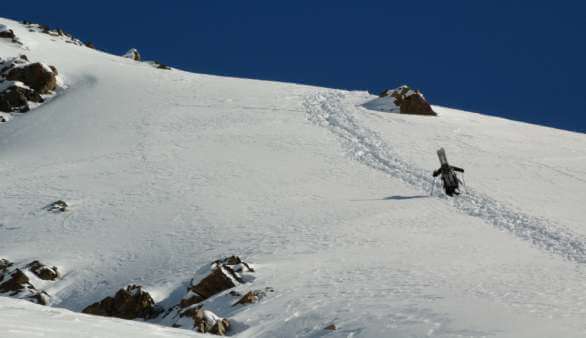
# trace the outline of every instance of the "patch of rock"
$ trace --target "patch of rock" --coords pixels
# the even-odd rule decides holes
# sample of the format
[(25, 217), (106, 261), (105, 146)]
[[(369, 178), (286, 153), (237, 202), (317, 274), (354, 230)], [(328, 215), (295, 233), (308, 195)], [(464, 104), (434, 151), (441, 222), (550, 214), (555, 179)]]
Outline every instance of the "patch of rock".
[(58, 213), (65, 212), (69, 206), (66, 202), (62, 200), (58, 200), (58, 201), (53, 202), (44, 207), (43, 209), (53, 213)]
[(141, 56), (137, 49), (133, 48), (132, 48), (126, 52), (123, 56), (125, 58), (127, 58), (136, 61), (141, 61)]
[(252, 304), (256, 303), (266, 296), (268, 292), (274, 292), (274, 289), (268, 287), (263, 290), (254, 290), (250, 291), (245, 294), (235, 303), (231, 306), (243, 305)]
[(1, 24), (0, 25), (0, 39), (4, 39), (11, 40), (9, 41), (17, 44), (22, 45), (22, 44), (12, 29), (11, 30), (8, 26)]
[(324, 330), (333, 331), (337, 330), (337, 328), (335, 324), (331, 324), (327, 326), (324, 329)]
[(5, 294), (11, 297), (27, 300), (42, 305), (47, 305), (50, 300), (49, 294), (41, 290), (32, 283), (44, 284), (44, 281), (54, 281), (60, 276), (57, 267), (44, 265), (38, 261), (34, 261), (21, 268), (15, 267), (14, 263), (11, 262), (6, 259), (0, 259), (0, 294)]
[(57, 268), (58, 267), (45, 265), (36, 260), (27, 265), (26, 267), (39, 278), (43, 280), (48, 280), (53, 281), (57, 279), (60, 275)]
[(151, 319), (156, 317), (162, 312), (161, 308), (157, 307), (153, 299), (148, 292), (144, 291), (141, 285), (130, 285), (125, 288), (118, 290), (113, 297), (107, 297), (100, 301), (90, 305), (82, 310), (83, 313), (110, 317), (115, 317), (125, 319), (135, 319), (139, 318), (146, 319)]
[(200, 306), (194, 306), (184, 310), (180, 314), (180, 319), (171, 326), (178, 328), (182, 327), (186, 328), (189, 327), (200, 333), (208, 333), (221, 336), (225, 336), (229, 331), (231, 324), (229, 320), (221, 317), (209, 310), (205, 310)]
[(23, 113), (29, 111), (31, 107), (31, 103), (41, 103), (45, 101), (44, 95), (51, 95), (58, 85), (57, 77), (58, 73), (56, 68), (39, 62), (31, 63), (25, 55), (19, 55), (21, 56), (4, 59), (0, 58), (0, 112), (8, 113), (19, 112)]
[(379, 94), (379, 98), (368, 102), (364, 106), (368, 109), (387, 112), (397, 112), (403, 114), (425, 115), (434, 116), (438, 114), (432, 110), (432, 108), (423, 95), (419, 90), (415, 90), (405, 85), (404, 85), (394, 89), (389, 89), (384, 91)]
[(21, 23), (26, 27), (27, 27), (30, 32), (36, 32), (43, 33), (49, 35), (54, 38), (59, 39), (67, 43), (79, 46), (85, 46), (85, 43), (75, 37), (71, 34), (59, 28), (52, 28), (46, 25), (42, 24), (33, 23), (29, 21), (22, 21)]
[(207, 276), (197, 283), (192, 280), (189, 287), (186, 295), (181, 301), (179, 305), (183, 308), (199, 303), (212, 296), (246, 282), (249, 279), (247, 274), (255, 272), (253, 266), (243, 261), (237, 256), (232, 256), (213, 262), (211, 266), (211, 271)]

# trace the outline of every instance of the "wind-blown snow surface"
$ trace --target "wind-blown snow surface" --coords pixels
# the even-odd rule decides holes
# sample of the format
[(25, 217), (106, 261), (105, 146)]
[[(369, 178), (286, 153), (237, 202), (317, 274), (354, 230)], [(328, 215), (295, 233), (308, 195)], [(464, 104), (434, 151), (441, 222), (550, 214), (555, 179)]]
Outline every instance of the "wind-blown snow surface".
[[(586, 231), (583, 206), (586, 201), (586, 135), (437, 107), (438, 117), (411, 116), (370, 111), (361, 105), (374, 98), (368, 94), (281, 83), (228, 78), (154, 69), (149, 65), (65, 43), (45, 34), (29, 32), (16, 22), (0, 19), (20, 37), (24, 47), (0, 40), (0, 58), (26, 53), (30, 60), (56, 65), (66, 87), (51, 101), (0, 126), (0, 255), (19, 263), (39, 259), (64, 271), (64, 278), (49, 289), (55, 307), (77, 311), (131, 283), (141, 284), (166, 306), (180, 299), (191, 276), (214, 260), (234, 253), (257, 265), (256, 280), (238, 290), (275, 288), (261, 303), (220, 314), (245, 326), (239, 337), (484, 337), (580, 337), (586, 335)], [(158, 326), (84, 316), (0, 298), (0, 336), (10, 328), (12, 338), (33, 336), (17, 328), (28, 325), (53, 337), (64, 336), (49, 329), (64, 328), (72, 336), (86, 336), (79, 323), (106, 328), (95, 336), (114, 336), (118, 326), (125, 335), (159, 334)], [(450, 162), (466, 169), (467, 194), (459, 198), (429, 197), (432, 170), (438, 166), (435, 150), (445, 147)], [(70, 212), (50, 214), (40, 208), (60, 198), (73, 203)], [(165, 334), (180, 336), (188, 331), (165, 328)], [(322, 329), (333, 322), (339, 329), (331, 333)]]

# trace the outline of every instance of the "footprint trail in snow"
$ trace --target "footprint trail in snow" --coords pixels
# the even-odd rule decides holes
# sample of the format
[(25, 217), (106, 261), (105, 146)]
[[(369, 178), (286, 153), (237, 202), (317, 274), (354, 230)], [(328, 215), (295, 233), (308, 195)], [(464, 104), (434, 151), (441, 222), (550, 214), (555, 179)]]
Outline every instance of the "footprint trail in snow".
[[(360, 111), (352, 103), (346, 102), (346, 93), (338, 91), (314, 94), (306, 97), (304, 103), (308, 120), (317, 125), (327, 128), (342, 141), (344, 147), (350, 157), (370, 167), (386, 173), (398, 179), (423, 191), (429, 192), (432, 188), (433, 180), (428, 171), (417, 168), (401, 159), (400, 155), (375, 132), (360, 125), (353, 116)], [(534, 217), (517, 211), (497, 201), (486, 195), (467, 187), (466, 193), (456, 198), (441, 197), (449, 204), (466, 214), (480, 218), (499, 229), (506, 230), (518, 237), (531, 243), (538, 247), (578, 263), (586, 263), (586, 239), (570, 230), (541, 218)]]

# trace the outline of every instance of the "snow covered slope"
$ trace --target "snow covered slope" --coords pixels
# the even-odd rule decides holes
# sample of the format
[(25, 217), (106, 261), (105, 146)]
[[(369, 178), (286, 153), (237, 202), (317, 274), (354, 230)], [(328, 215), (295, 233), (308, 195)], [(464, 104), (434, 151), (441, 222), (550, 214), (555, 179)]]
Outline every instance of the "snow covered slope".
[[(176, 304), (194, 273), (220, 257), (237, 254), (256, 264), (255, 282), (237, 287), (238, 291), (271, 287), (276, 290), (259, 303), (240, 308), (223, 307), (219, 297), (214, 310), (240, 324), (239, 337), (485, 337), (581, 337), (586, 335), (586, 232), (583, 206), (586, 201), (586, 135), (578, 134), (439, 107), (437, 118), (372, 112), (361, 105), (374, 98), (368, 94), (290, 84), (220, 77), (156, 69), (150, 65), (67, 43), (45, 34), (32, 32), (12, 20), (0, 19), (17, 34), (23, 46), (0, 40), (0, 57), (21, 55), (56, 66), (65, 85), (51, 101), (0, 126), (0, 255), (22, 264), (38, 258), (63, 270), (63, 279), (44, 290), (52, 296), (52, 306), (77, 311), (131, 283), (141, 284), (164, 306)], [(61, 337), (60, 327), (72, 336), (86, 336), (84, 325), (105, 328), (95, 336), (164, 334), (182, 336), (189, 331), (81, 315), (0, 298), (0, 336), (10, 329), (14, 336), (29, 337), (32, 331), (17, 332), (25, 325)], [(450, 162), (466, 169), (467, 194), (452, 200), (437, 193), (431, 198), (431, 171), (438, 167), (435, 151), (444, 146)], [(41, 207), (60, 198), (72, 203), (71, 210), (61, 214), (46, 213)], [(335, 322), (336, 332), (322, 329)]]

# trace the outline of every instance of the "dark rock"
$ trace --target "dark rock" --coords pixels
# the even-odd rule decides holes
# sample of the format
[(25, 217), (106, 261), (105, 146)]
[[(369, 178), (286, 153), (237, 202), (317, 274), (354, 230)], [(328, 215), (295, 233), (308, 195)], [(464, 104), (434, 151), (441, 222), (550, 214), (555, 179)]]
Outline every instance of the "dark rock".
[(14, 85), (9, 87), (0, 93), (0, 111), (5, 112), (26, 112), (30, 110), (28, 101), (40, 103), (45, 101), (38, 93), (31, 89), (20, 86)]
[(271, 292), (275, 291), (272, 288), (268, 287), (264, 289), (266, 290), (255, 290), (247, 292), (241, 299), (232, 305), (232, 306), (241, 305), (251, 304), (256, 303), (267, 295), (267, 292)]
[(29, 282), (29, 278), (19, 269), (17, 269), (9, 275), (7, 280), (0, 284), (0, 293), (6, 293), (10, 292), (12, 296), (13, 295), (17, 295), (20, 291), (33, 287)]
[(25, 66), (14, 68), (8, 71), (5, 79), (12, 81), (20, 81), (35, 91), (40, 94), (46, 94), (56, 89), (57, 85), (56, 75), (51, 68), (49, 68), (40, 63), (33, 63)]
[(54, 280), (59, 277), (59, 273), (57, 267), (53, 266), (48, 266), (41, 263), (37, 260), (35, 260), (27, 265), (26, 267), (39, 278), (45, 280)]
[(230, 327), (230, 322), (226, 319), (220, 317), (210, 311), (199, 308), (192, 312), (192, 318), (194, 322), (194, 327), (198, 332), (203, 333), (211, 333), (217, 335), (224, 336), (228, 331)]
[(67, 211), (68, 206), (69, 206), (66, 202), (62, 200), (58, 200), (44, 207), (44, 209), (50, 212), (56, 213), (63, 212)]
[(153, 61), (152, 64), (158, 69), (169, 70), (173, 69), (172, 68), (168, 66), (157, 61)]
[(390, 96), (394, 98), (394, 104), (400, 109), (400, 113), (405, 114), (430, 115), (438, 115), (433, 110), (431, 106), (420, 91), (411, 89), (410, 87), (405, 85), (393, 90), (386, 90), (379, 94), (380, 97), (385, 97)]
[(337, 328), (335, 324), (331, 324), (327, 326), (324, 329), (324, 330), (335, 331)]
[(189, 290), (196, 294), (192, 298), (196, 299), (200, 298), (204, 300), (216, 294), (228, 289), (232, 288), (237, 285), (234, 280), (235, 279), (230, 278), (229, 272), (225, 271), (224, 267), (220, 267), (215, 269), (207, 276)]
[(49, 301), (49, 297), (47, 293), (44, 291), (40, 291), (42, 292), (37, 292), (30, 295), (31, 296), (26, 297), (26, 299), (34, 303), (36, 303), (42, 305), (48, 305)]
[(106, 297), (101, 301), (88, 306), (82, 310), (83, 313), (111, 317), (115, 317), (125, 319), (134, 319), (138, 318), (149, 319), (157, 317), (163, 310), (158, 308), (149, 293), (143, 290), (141, 286), (133, 285), (128, 285), (125, 289), (121, 289), (112, 297)]
[(246, 272), (254, 272), (253, 266), (243, 261), (237, 256), (232, 256), (212, 262), (212, 271), (197, 284), (192, 284), (188, 289), (188, 293), (181, 301), (179, 305), (183, 308), (196, 304), (216, 294), (234, 287), (240, 283), (244, 283), (246, 281), (242, 278), (241, 273)]
[(4, 273), (5, 272), (12, 266), (13, 266), (13, 263), (4, 258), (1, 258), (0, 261), (0, 274)]
[(0, 31), (0, 38), (15, 39), (16, 37), (12, 29), (8, 29), (6, 30)]
[(259, 298), (255, 292), (253, 291), (249, 291), (238, 301), (234, 304), (232, 305), (234, 306), (239, 305), (243, 305), (256, 303), (259, 299)]
[(123, 57), (131, 59), (137, 61), (141, 61), (141, 56), (137, 49), (133, 48), (123, 55)]
[(86, 41), (85, 46), (92, 49), (96, 49), (95, 45), (91, 42), (87, 42)]

